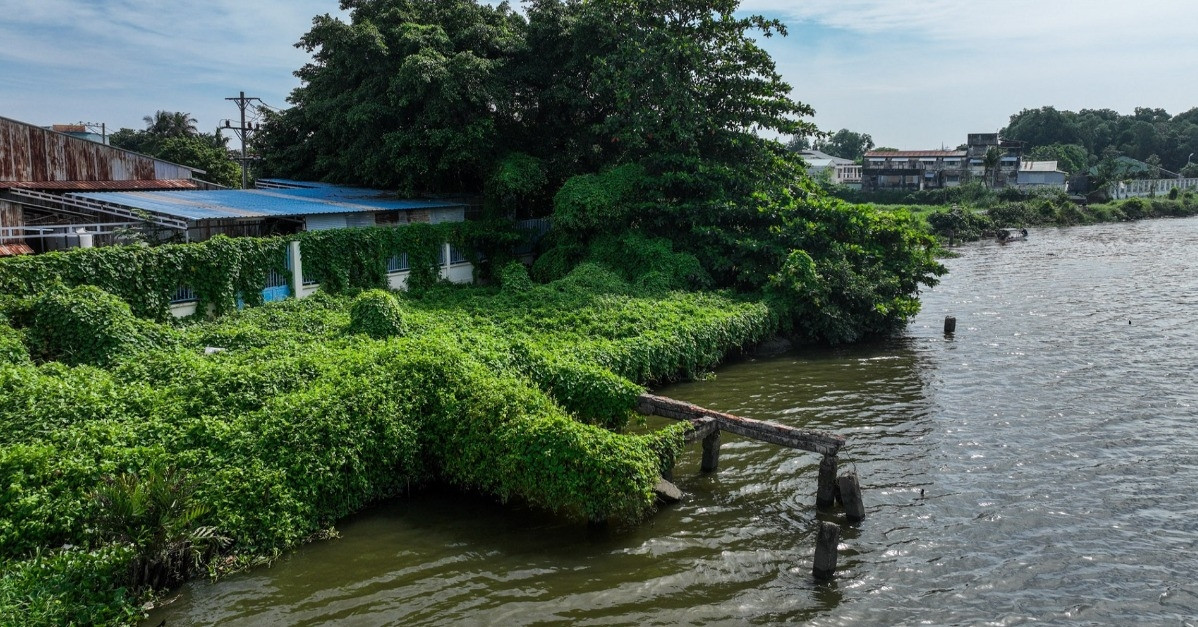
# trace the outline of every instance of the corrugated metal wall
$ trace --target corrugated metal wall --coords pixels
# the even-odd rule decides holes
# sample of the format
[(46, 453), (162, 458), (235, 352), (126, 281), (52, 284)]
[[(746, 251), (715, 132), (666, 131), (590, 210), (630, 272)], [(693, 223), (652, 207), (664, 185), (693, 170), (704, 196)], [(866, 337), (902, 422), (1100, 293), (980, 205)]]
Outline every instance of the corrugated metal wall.
[(0, 117), (0, 181), (16, 182), (69, 181), (106, 181), (172, 179), (190, 179), (192, 171), (185, 167), (82, 139), (69, 136)]

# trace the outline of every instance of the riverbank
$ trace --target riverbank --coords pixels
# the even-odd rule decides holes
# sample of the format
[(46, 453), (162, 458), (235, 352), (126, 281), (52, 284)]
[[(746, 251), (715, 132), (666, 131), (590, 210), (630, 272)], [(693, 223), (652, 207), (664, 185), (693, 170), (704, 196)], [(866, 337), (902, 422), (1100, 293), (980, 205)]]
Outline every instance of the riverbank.
[(938, 206), (921, 205), (911, 206), (900, 205), (925, 223), (929, 231), (938, 237), (943, 243), (971, 241), (996, 236), (1000, 230), (1042, 226), (1069, 226), (1132, 221), (1144, 219), (1185, 217), (1198, 215), (1198, 200), (1193, 192), (1189, 191), (1171, 197), (1151, 198), (1134, 198), (1097, 204), (1078, 204), (1063, 195), (1034, 198), (1024, 201), (999, 203), (984, 207), (968, 205)]
[[(95, 288), (63, 289), (5, 312), (19, 329), (6, 331), (47, 362), (35, 366), (18, 345), (0, 366), (0, 470), (11, 479), (0, 502), (0, 623), (129, 623), (140, 617), (142, 601), (197, 571), (224, 572), (269, 558), (328, 531), (336, 521), (377, 501), (434, 481), (572, 519), (639, 520), (654, 508), (653, 485), (681, 448), (682, 424), (639, 435), (624, 433), (642, 384), (697, 375), (715, 366), (726, 353), (755, 344), (777, 330), (776, 318), (764, 304), (713, 293), (652, 292), (632, 286), (596, 266), (584, 265), (559, 281), (540, 286), (510, 275), (503, 288), (433, 288), (418, 298), (366, 291), (354, 299), (323, 296), (269, 305), (178, 329), (133, 318), (127, 306)], [(76, 344), (73, 315), (92, 318), (88, 343)]]

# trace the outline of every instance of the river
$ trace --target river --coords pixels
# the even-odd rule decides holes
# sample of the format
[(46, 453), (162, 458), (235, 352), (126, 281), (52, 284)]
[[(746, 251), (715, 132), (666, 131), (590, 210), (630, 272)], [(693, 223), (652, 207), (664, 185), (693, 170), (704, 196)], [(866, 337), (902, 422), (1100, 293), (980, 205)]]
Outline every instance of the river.
[[(339, 524), (340, 539), (310, 544), (268, 566), (213, 582), (194, 581), (146, 624), (294, 625), (527, 624), (631, 625), (722, 624), (1018, 624), (1027, 622), (1162, 625), (1198, 623), (1198, 218), (1032, 231), (1027, 242), (963, 245), (941, 284), (923, 294), (923, 310), (902, 337), (883, 344), (740, 359), (721, 368), (714, 378), (656, 389), (663, 394), (734, 414), (841, 433), (848, 438), (840, 468), (855, 468), (862, 480), (868, 518), (842, 531), (839, 570), (833, 583), (816, 583), (810, 575), (816, 520), (813, 504), (819, 456), (724, 434), (718, 472), (700, 473), (698, 444), (687, 450), (674, 475), (686, 498), (633, 530), (598, 532), (483, 499), (427, 492), (380, 505)], [(958, 318), (954, 336), (942, 334), (945, 315)]]

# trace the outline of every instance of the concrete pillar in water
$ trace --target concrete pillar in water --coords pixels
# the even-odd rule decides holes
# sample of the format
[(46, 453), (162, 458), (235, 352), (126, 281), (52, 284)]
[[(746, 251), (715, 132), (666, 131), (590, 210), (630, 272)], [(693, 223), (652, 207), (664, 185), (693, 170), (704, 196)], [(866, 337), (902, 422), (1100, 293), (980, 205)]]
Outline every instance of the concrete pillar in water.
[(833, 455), (824, 455), (819, 466), (816, 504), (817, 508), (825, 509), (834, 506), (837, 495), (837, 458)]
[(839, 486), (840, 496), (845, 510), (846, 518), (849, 522), (859, 522), (865, 518), (865, 510), (862, 498), (862, 493), (859, 481), (855, 472), (849, 472), (839, 477)]
[(717, 429), (703, 439), (703, 453), (701, 465), (701, 471), (706, 472), (710, 472), (715, 471), (718, 467), (718, 463), (720, 444), (720, 431)]
[(956, 325), (956, 318), (952, 316), (945, 317), (944, 326), (944, 334), (954, 334)]
[(819, 522), (813, 568), (813, 574), (816, 579), (825, 580), (832, 579), (836, 570), (838, 555), (838, 548), (840, 528), (837, 524), (829, 522)]

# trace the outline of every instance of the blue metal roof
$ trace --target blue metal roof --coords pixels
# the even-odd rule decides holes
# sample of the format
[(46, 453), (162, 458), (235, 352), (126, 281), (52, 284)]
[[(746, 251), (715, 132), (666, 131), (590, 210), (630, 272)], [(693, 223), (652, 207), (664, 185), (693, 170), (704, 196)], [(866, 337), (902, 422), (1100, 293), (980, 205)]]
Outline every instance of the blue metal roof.
[(97, 192), (75, 193), (70, 196), (194, 221), (216, 219), (273, 217), (283, 216), (294, 217), (307, 215), (446, 208), (463, 206), (460, 202), (398, 199), (383, 190), (323, 185), (312, 188), (250, 190), (215, 190), (140, 192)]

